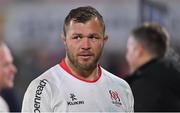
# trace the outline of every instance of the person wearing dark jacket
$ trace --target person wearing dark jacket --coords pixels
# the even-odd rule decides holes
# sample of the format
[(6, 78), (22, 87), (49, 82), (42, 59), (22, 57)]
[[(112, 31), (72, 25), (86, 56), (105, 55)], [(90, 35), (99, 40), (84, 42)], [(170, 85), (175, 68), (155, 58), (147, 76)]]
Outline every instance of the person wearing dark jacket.
[[(177, 62), (176, 62), (170, 58), (166, 58), (165, 55), (166, 54), (169, 47), (169, 36), (167, 32), (164, 28), (157, 24), (146, 24), (136, 28), (132, 31), (127, 44), (127, 52), (126, 56), (130, 69), (130, 75), (124, 79), (130, 84), (134, 97), (134, 111), (147, 111), (145, 112), (152, 111), (159, 111), (163, 112), (168, 111), (180, 111), (180, 69), (177, 64), (179, 63)], [(170, 56), (172, 55), (168, 55), (166, 56)]]
[[(6, 101), (5, 102), (5, 98), (3, 98), (1, 92), (2, 94), (2, 91), (6, 89), (10, 89), (14, 87), (14, 81), (15, 75), (17, 71), (16, 67), (13, 62), (13, 57), (10, 50), (6, 44), (2, 41), (0, 39), (0, 112), (7, 112), (5, 113), (9, 112), (9, 107)], [(9, 98), (11, 98), (10, 96)], [(11, 102), (12, 104), (12, 101)]]

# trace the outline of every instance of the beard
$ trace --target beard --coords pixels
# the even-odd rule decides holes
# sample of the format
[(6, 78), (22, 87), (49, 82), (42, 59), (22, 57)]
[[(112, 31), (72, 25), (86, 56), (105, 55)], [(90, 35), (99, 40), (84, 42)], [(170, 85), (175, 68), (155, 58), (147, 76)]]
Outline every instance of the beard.
[(70, 51), (68, 47), (66, 47), (67, 56), (70, 61), (74, 67), (78, 68), (80, 71), (90, 71), (94, 70), (97, 66), (98, 61), (102, 53), (102, 49), (100, 49), (96, 55), (94, 54), (89, 58), (91, 59), (85, 60), (80, 60), (78, 57), (78, 55), (74, 55), (73, 52)]

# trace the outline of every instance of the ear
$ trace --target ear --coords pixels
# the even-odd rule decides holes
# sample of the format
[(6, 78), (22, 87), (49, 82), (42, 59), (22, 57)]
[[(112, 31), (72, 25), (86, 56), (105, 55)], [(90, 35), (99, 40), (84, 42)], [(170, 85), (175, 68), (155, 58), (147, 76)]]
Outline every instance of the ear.
[(104, 38), (105, 43), (108, 39), (108, 35), (105, 35)]
[(65, 33), (61, 33), (61, 40), (62, 38), (64, 45), (66, 42), (66, 38), (64, 34)]
[(136, 48), (136, 55), (139, 59), (140, 58), (144, 55), (145, 48), (144, 50), (144, 45), (142, 44), (138, 44)]

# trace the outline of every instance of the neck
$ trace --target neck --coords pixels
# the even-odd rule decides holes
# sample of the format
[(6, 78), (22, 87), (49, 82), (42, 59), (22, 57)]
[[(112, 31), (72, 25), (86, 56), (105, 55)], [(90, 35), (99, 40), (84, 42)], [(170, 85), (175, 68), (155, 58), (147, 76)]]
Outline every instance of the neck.
[(71, 63), (71, 61), (67, 58), (65, 58), (65, 62), (67, 66), (73, 75), (80, 78), (81, 79), (87, 80), (90, 81), (96, 80), (99, 76), (99, 73), (98, 75), (99, 71), (98, 66), (92, 69), (86, 70), (79, 68)]
[(134, 69), (132, 69), (130, 73), (133, 73), (137, 70), (142, 66), (144, 65), (154, 58), (154, 57), (148, 54), (144, 54), (140, 59), (139, 57), (139, 61), (138, 59), (136, 65)]
[(2, 92), (2, 88), (0, 86), (0, 94)]

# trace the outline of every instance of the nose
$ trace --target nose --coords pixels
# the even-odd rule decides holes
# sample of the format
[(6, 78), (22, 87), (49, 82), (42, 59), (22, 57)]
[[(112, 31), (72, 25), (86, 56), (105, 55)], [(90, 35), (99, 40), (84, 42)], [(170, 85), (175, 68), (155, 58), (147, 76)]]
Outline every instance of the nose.
[(90, 42), (89, 38), (85, 37), (87, 38), (83, 38), (82, 41), (82, 49), (87, 50), (88, 50), (92, 47), (90, 47)]
[(15, 74), (17, 73), (17, 69), (15, 65), (13, 63), (11, 66), (10, 73), (14, 75)]

